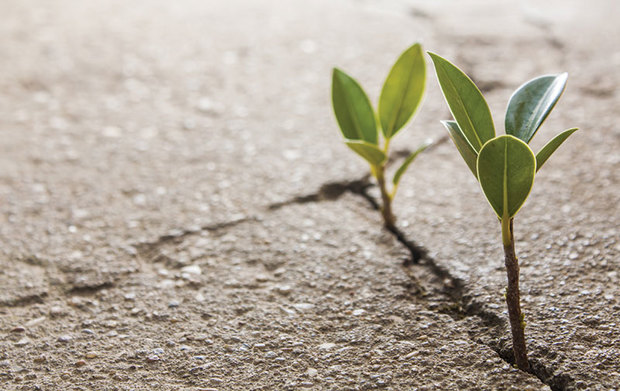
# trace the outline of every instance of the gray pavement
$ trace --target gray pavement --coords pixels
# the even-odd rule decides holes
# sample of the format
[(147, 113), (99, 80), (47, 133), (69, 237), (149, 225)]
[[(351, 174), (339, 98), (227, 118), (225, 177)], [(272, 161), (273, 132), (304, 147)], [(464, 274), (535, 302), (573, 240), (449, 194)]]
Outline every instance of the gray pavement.
[[(620, 64), (618, 6), (612, 1), (571, 2), (473, 2), (261, 1), (40, 1), (4, 1), (0, 18), (0, 137), (0, 380), (4, 389), (203, 390), (287, 389), (500, 390), (613, 390), (620, 384), (620, 332), (618, 215), (620, 130), (616, 123)], [(404, 178), (394, 206), (401, 232), (429, 251), (431, 260), (403, 268), (408, 250), (380, 226), (380, 217), (359, 194), (345, 193), (330, 201), (318, 190), (326, 184), (359, 180), (367, 170), (364, 163), (341, 144), (329, 102), (330, 69), (337, 65), (357, 77), (375, 101), (383, 78), (397, 55), (415, 40), (458, 63), (482, 86), (499, 129), (510, 93), (523, 81), (543, 73), (569, 71), (569, 88), (535, 139), (537, 148), (562, 129), (581, 127), (541, 170), (529, 200), (515, 221), (528, 346), (536, 374), (524, 374), (507, 363), (510, 342), (502, 294), (505, 280), (498, 225), (477, 184), (451, 144), (444, 144), (418, 158)], [(437, 120), (450, 118), (431, 71), (428, 92), (418, 117), (394, 142), (394, 147), (411, 149), (428, 137), (438, 138), (445, 134)], [(289, 202), (305, 195), (308, 202)]]

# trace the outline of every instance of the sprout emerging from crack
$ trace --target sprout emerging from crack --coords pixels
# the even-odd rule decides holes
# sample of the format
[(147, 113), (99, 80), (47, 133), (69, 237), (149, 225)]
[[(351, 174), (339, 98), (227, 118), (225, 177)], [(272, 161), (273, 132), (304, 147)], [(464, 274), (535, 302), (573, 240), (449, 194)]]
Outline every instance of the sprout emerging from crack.
[[(346, 145), (369, 163), (371, 173), (375, 178), (380, 189), (382, 201), (382, 215), (386, 227), (391, 230), (395, 230), (395, 220), (391, 204), (402, 176), (414, 159), (432, 143), (426, 141), (405, 159), (392, 178), (392, 188), (390, 192), (386, 183), (385, 168), (388, 160), (390, 143), (393, 137), (405, 126), (416, 111), (420, 104), (424, 93), (426, 81), (426, 67), (421, 44), (415, 44), (402, 53), (392, 68), (383, 86), (379, 100), (377, 114), (365, 92), (358, 82), (341, 70), (334, 68), (332, 80), (332, 101), (334, 112)], [(381, 146), (380, 134), (383, 134), (383, 142)]]
[(522, 370), (529, 371), (524, 332), (525, 324), (520, 305), (519, 278), (519, 266), (515, 251), (513, 231), (514, 217), (527, 199), (533, 185), (535, 174), (555, 151), (578, 128), (571, 128), (559, 134), (549, 142), (535, 155), (528, 144), (553, 108), (565, 89), (567, 74), (541, 76), (527, 82), (517, 89), (510, 99), (505, 116), (505, 135), (496, 136), (492, 117), (487, 103), (479, 90), (467, 75), (448, 61), (434, 53), (429, 53), (434, 63), (439, 83), (455, 121), (443, 122), (462, 157), (480, 184), (483, 192), (501, 223), (505, 262), (508, 280), (506, 298), (512, 334), (513, 350), (516, 365)]

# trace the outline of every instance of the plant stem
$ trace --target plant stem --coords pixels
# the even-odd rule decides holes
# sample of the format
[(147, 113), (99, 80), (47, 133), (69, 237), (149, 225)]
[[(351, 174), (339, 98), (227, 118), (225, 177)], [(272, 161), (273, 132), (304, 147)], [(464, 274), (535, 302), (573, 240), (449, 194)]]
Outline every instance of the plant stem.
[(382, 201), (382, 206), (381, 210), (384, 221), (385, 227), (391, 230), (395, 229), (395, 218), (392, 212), (391, 201), (392, 203), (392, 198), (386, 187), (386, 183), (384, 174), (385, 170), (385, 165), (379, 165), (374, 168), (375, 175), (380, 189)]
[(506, 292), (506, 298), (512, 334), (513, 350), (516, 366), (523, 371), (529, 371), (530, 367), (527, 355), (524, 332), (525, 325), (520, 306), (519, 277), (519, 266), (515, 251), (513, 229), (513, 218), (506, 218), (502, 220), (502, 234), (505, 257), (505, 263), (508, 281), (508, 286)]

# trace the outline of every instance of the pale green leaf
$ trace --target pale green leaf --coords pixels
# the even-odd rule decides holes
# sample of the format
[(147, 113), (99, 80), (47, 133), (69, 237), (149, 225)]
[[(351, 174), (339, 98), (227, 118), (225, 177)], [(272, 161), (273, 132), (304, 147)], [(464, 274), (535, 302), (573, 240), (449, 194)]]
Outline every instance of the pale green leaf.
[(561, 133), (556, 136), (551, 140), (540, 150), (536, 156), (537, 166), (537, 172), (549, 158), (562, 143), (573, 133), (579, 129), (577, 128), (571, 128)]
[(429, 141), (424, 143), (408, 156), (398, 169), (395, 174), (393, 178), (393, 182), (394, 186), (398, 186), (398, 184), (402, 176), (417, 156), (427, 148), (433, 144)]
[(506, 133), (514, 136), (528, 143), (533, 137), (544, 121), (552, 110), (562, 94), (565, 88), (568, 75), (565, 73), (557, 75), (552, 75), (540, 76), (525, 83), (516, 90), (511, 97), (506, 111), (505, 124)]
[(500, 219), (508, 219), (514, 217), (526, 200), (533, 185), (536, 168), (536, 159), (533, 152), (525, 142), (511, 135), (502, 135), (487, 142), (480, 150), (477, 161), (478, 178), (485, 196)]
[(386, 157), (385, 153), (375, 145), (361, 140), (345, 140), (346, 145), (366, 160), (372, 165), (379, 165), (385, 161)]
[(378, 131), (374, 112), (371, 103), (362, 88), (355, 80), (339, 69), (334, 69), (332, 81), (332, 101), (334, 112), (342, 133), (345, 139), (354, 140), (363, 140), (372, 144), (377, 144)]
[(439, 83), (452, 114), (470, 145), (478, 152), (484, 143), (495, 137), (495, 130), (491, 114), (487, 103), (479, 90), (470, 78), (458, 68), (443, 58), (433, 53), (429, 53), (435, 66), (437, 76)]
[(426, 71), (426, 66), (421, 46), (420, 44), (415, 44), (402, 53), (392, 68), (383, 86), (380, 97), (378, 107), (378, 113), (384, 136), (389, 139), (395, 135), (410, 119), (420, 104), (425, 89)]
[(459, 152), (469, 168), (475, 177), (477, 178), (476, 162), (478, 154), (467, 140), (458, 125), (455, 121), (441, 121), (446, 128), (449, 132), (450, 136)]

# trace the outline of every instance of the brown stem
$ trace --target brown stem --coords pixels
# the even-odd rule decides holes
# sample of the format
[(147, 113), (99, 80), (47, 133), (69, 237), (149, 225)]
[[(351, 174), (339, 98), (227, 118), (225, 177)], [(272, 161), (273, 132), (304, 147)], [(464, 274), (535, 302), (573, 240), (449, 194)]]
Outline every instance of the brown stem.
[(515, 251), (513, 229), (513, 219), (511, 218), (508, 225), (502, 221), (502, 226), (504, 242), (505, 263), (508, 281), (508, 286), (506, 292), (506, 298), (512, 334), (513, 350), (516, 364), (519, 369), (526, 371), (530, 370), (527, 354), (524, 332), (525, 325), (520, 306), (519, 277), (519, 266)]
[(380, 189), (382, 201), (382, 209), (381, 207), (382, 214), (386, 228), (393, 230), (395, 227), (395, 218), (392, 212), (391, 202), (392, 198), (387, 190), (386, 185), (384, 174), (385, 166), (376, 166), (376, 176), (378, 184)]

